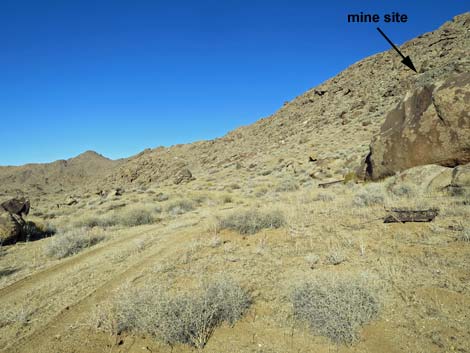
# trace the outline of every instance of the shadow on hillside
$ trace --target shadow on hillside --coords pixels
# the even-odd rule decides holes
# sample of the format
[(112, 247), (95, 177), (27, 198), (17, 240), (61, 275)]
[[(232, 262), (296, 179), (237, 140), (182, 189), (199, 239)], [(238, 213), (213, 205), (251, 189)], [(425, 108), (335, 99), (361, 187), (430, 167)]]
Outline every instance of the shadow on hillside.
[(50, 227), (40, 227), (31, 221), (27, 221), (23, 227), (22, 234), (18, 241), (28, 242), (32, 241), (36, 241), (53, 235), (57, 232), (54, 228)]
[(7, 268), (3, 269), (0, 269), (0, 278), (8, 276), (15, 273), (15, 272), (19, 271), (19, 268)]

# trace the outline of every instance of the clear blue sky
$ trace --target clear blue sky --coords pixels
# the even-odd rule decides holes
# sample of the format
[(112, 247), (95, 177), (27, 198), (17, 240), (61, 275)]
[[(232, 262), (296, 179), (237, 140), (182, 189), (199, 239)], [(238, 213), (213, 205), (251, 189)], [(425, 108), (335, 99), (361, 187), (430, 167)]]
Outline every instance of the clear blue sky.
[(407, 13), (411, 20), (406, 24), (381, 24), (382, 29), (398, 44), (425, 32), (435, 29), (447, 20), (470, 9), (468, 0), (427, 1), (421, 0), (329, 0), (325, 1), (271, 0), (216, 0), (161, 1), (155, 0), (35, 0), (0, 0), (0, 142), (0, 165), (15, 165), (31, 162), (43, 162), (69, 158), (91, 148), (111, 158), (127, 157), (146, 148), (218, 137), (239, 126), (249, 124), (276, 111), (282, 104), (336, 74), (361, 58), (389, 49), (389, 45), (377, 32), (374, 24), (346, 24), (346, 14), (363, 11), (381, 14), (396, 11)]

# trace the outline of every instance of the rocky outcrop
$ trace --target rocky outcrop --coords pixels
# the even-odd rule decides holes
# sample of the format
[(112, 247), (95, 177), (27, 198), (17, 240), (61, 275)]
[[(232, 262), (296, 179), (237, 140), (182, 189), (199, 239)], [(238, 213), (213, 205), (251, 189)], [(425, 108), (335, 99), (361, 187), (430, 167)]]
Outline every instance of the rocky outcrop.
[(174, 184), (178, 185), (178, 184), (190, 182), (190, 181), (195, 180), (191, 172), (188, 168), (182, 168), (176, 173), (173, 182), (174, 180)]
[(12, 214), (14, 214), (20, 216), (24, 215), (28, 215), (30, 210), (30, 201), (23, 197), (24, 198), (14, 198), (6, 201), (0, 204), (0, 207), (4, 210)]
[(25, 223), (23, 219), (19, 216), (11, 213), (0, 207), (0, 244), (11, 243), (16, 241), (20, 236), (22, 232), (22, 229)]
[(470, 162), (470, 73), (456, 74), (434, 85), (426, 85), (419, 87), (408, 93), (395, 109), (389, 112), (379, 134), (373, 140), (370, 146), (370, 152), (365, 161), (365, 169), (366, 177), (374, 180), (393, 175), (397, 172), (420, 165), (435, 164), (448, 167), (453, 167)]

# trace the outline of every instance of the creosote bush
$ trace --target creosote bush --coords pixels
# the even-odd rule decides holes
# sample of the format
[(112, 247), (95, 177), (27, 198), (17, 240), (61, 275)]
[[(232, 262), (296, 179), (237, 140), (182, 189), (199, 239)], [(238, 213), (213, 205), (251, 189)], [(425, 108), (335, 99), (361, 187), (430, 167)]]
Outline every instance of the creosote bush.
[(60, 233), (60, 232), (53, 237), (51, 239), (44, 248), (46, 255), (52, 257), (59, 259), (73, 255), (104, 240), (106, 236), (102, 235), (92, 234), (93, 233), (84, 228), (81, 229), (75, 229)]
[(138, 289), (132, 289), (126, 288), (113, 302), (111, 306), (99, 312), (95, 323), (98, 329), (117, 334), (125, 331), (140, 334), (148, 334), (171, 345), (179, 343), (186, 344), (199, 348), (203, 348), (213, 332), (218, 326), (225, 322), (232, 325), (243, 316), (251, 303), (249, 295), (237, 284), (226, 278), (209, 284), (196, 293), (172, 295), (167, 289), (163, 289), (157, 286), (148, 286)]
[(219, 222), (219, 229), (228, 229), (236, 231), (239, 233), (244, 235), (249, 234), (254, 234), (263, 229), (274, 228), (281, 228), (285, 223), (285, 218), (282, 212), (278, 210), (268, 211), (260, 211), (255, 209), (253, 210), (249, 210), (236, 212), (223, 218)]
[(350, 344), (357, 340), (358, 329), (363, 325), (374, 319), (378, 315), (379, 307), (379, 303), (376, 297), (368, 287), (360, 280), (344, 279), (319, 278), (300, 284), (293, 292), (292, 297), (292, 301), (295, 319), (302, 322), (306, 323), (312, 331), (329, 338), (336, 343)]
[(383, 185), (379, 184), (368, 184), (360, 191), (354, 196), (353, 201), (353, 205), (362, 207), (379, 205), (383, 205), (385, 201), (385, 194), (384, 190)]

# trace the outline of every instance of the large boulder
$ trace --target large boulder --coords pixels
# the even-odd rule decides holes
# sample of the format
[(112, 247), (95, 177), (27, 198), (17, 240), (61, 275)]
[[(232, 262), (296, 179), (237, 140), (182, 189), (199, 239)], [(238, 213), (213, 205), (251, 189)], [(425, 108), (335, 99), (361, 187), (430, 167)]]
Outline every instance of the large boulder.
[(397, 172), (420, 165), (435, 164), (447, 167), (453, 167), (470, 162), (470, 73), (455, 74), (444, 81), (431, 85), (426, 85), (409, 92), (400, 104), (388, 114), (379, 134), (373, 140), (370, 146), (370, 152), (365, 161), (365, 177), (374, 180), (393, 175)]
[(19, 216), (11, 213), (7, 211), (0, 207), (0, 244), (11, 243), (16, 241), (21, 236), (22, 230), (24, 223), (23, 219)]
[(178, 170), (175, 175), (173, 180), (174, 184), (178, 185), (179, 184), (189, 182), (195, 179), (192, 174), (190, 170), (187, 168), (183, 168), (179, 170)]
[(30, 210), (30, 201), (23, 197), (21, 198), (13, 198), (4, 202), (1, 203), (0, 206), (2, 208), (6, 211), (12, 214), (14, 214), (20, 216), (24, 215), (28, 215)]
[(453, 173), (452, 185), (459, 187), (463, 187), (470, 188), (470, 164), (467, 164), (467, 165), (455, 167)]
[(390, 181), (390, 188), (393, 189), (402, 185), (407, 185), (412, 186), (420, 190), (420, 192), (433, 191), (439, 191), (452, 184), (452, 179), (453, 169), (444, 167), (437, 165), (425, 165), (411, 168), (407, 170), (397, 173)]

